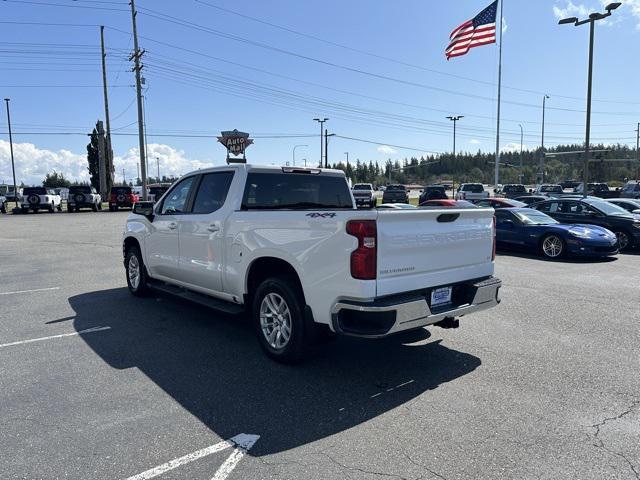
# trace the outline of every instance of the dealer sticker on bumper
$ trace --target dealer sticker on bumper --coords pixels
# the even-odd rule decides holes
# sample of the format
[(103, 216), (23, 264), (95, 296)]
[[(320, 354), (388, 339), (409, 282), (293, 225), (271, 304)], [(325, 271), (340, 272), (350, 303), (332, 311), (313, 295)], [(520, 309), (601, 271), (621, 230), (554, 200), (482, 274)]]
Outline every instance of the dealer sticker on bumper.
[(431, 295), (431, 307), (435, 307), (437, 306), (451, 303), (452, 293), (452, 286), (445, 287), (439, 288), (432, 290)]

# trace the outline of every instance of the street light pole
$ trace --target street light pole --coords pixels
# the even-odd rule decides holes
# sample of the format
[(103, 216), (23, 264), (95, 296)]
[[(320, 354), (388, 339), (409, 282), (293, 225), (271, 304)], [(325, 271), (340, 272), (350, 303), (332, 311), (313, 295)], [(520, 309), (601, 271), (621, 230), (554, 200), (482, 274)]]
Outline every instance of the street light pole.
[(308, 147), (308, 145), (295, 145), (293, 148), (292, 158), (293, 162), (293, 166), (297, 165), (296, 164), (296, 160), (295, 153), (297, 148), (300, 147)]
[[(451, 116), (445, 117), (453, 122), (453, 157), (454, 163), (456, 158), (456, 127), (457, 121), (465, 117), (461, 115)], [(455, 189), (455, 175), (453, 172), (454, 169), (452, 169), (452, 186), (453, 198), (455, 199), (456, 194)], [(455, 169), (455, 164), (454, 167)]]
[(10, 114), (9, 104), (10, 100), (9, 98), (5, 98), (8, 126), (11, 159), (13, 179), (14, 192), (14, 196), (16, 207), (18, 209), (18, 197), (16, 181), (15, 170), (14, 155), (12, 138), (12, 134)]
[(611, 16), (613, 10), (617, 9), (621, 4), (621, 2), (614, 2), (606, 6), (607, 13), (593, 13), (589, 15), (589, 18), (581, 21), (575, 17), (566, 18), (559, 21), (559, 24), (573, 24), (577, 27), (588, 23), (590, 27), (589, 48), (588, 80), (587, 95), (586, 126), (585, 141), (585, 151), (583, 175), (583, 197), (588, 196), (588, 174), (590, 147), (591, 108), (592, 98), (593, 57), (594, 33), (595, 22)]
[(519, 124), (519, 126), (521, 131), (521, 135), (520, 156), (520, 172), (519, 176), (521, 185), (523, 182), (524, 177), (523, 164), (523, 128), (521, 124)]
[(157, 171), (158, 183), (161, 183), (160, 177), (159, 162), (159, 157), (156, 156), (157, 167)]
[(324, 141), (323, 137), (324, 133), (324, 123), (330, 119), (327, 118), (315, 118), (312, 120), (319, 122), (320, 126), (320, 163), (319, 161), (320, 168), (322, 168), (324, 161), (323, 162), (324, 156), (323, 152), (324, 148)]
[(539, 176), (540, 184), (544, 183), (544, 160), (545, 138), (545, 122), (546, 104), (546, 100), (550, 98), (546, 93), (543, 97), (542, 120), (541, 145), (541, 150), (539, 164)]

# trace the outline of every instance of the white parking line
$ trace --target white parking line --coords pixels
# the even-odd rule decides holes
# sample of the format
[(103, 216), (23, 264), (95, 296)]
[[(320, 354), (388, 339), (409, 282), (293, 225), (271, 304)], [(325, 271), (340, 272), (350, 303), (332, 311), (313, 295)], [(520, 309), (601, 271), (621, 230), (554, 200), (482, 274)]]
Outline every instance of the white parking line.
[(127, 480), (149, 480), (181, 466), (217, 452), (230, 448), (235, 447), (234, 451), (226, 460), (218, 470), (212, 480), (225, 480), (237, 465), (247, 451), (251, 449), (255, 442), (260, 438), (259, 435), (240, 434), (230, 439), (223, 441), (205, 448), (172, 460), (166, 463), (126, 479)]
[(48, 287), (50, 288), (45, 288), (26, 290), (7, 292), (0, 292), (0, 296), (7, 295), (20, 294), (27, 293), (31, 293), (47, 291), (58, 290), (61, 288), (59, 287)]
[(111, 329), (111, 326), (105, 326), (101, 327), (95, 327), (71, 333), (57, 335), (26, 340), (13, 342), (4, 344), (0, 344), (0, 348), (31, 343), (60, 338), (80, 335), (80, 334), (97, 332)]

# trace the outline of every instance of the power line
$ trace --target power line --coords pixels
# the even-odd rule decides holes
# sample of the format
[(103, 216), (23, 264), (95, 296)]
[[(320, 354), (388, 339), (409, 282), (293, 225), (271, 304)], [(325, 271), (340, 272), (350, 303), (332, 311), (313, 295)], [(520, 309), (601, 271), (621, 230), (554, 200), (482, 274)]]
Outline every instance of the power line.
[[(351, 47), (346, 45), (331, 41), (321, 37), (303, 32), (281, 25), (226, 8), (201, 0), (195, 0), (195, 2), (218, 10), (265, 25), (303, 37), (308, 38), (329, 45), (357, 53), (388, 61), (397, 64), (449, 77), (494, 87), (496, 86), (493, 82), (485, 81), (473, 78), (427, 68), (423, 66), (414, 64), (368, 51)], [(503, 86), (503, 88), (521, 92), (539, 95), (546, 94), (549, 92), (544, 92), (507, 86)], [(640, 104), (640, 102), (631, 102), (620, 100), (596, 100), (592, 100), (604, 103), (631, 104)], [(555, 97), (580, 101), (584, 101), (584, 98), (555, 94), (551, 95)]]
[(69, 5), (53, 3), (41, 2), (30, 0), (2, 0), (8, 3), (12, 3), (42, 6), (51, 7), (75, 8), (80, 9), (89, 9), (94, 10), (113, 11), (126, 12), (129, 10), (123, 9), (118, 9), (109, 7), (91, 6), (87, 6), (77, 5), (73, 4)]

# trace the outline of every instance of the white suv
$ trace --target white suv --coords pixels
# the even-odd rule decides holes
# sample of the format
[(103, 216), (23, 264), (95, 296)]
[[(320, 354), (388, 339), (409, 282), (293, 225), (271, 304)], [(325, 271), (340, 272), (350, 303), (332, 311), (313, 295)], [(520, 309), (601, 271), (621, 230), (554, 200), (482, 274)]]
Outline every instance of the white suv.
[(36, 214), (39, 210), (47, 210), (51, 213), (62, 210), (60, 195), (56, 194), (53, 189), (44, 187), (26, 187), (23, 191), (21, 206), (22, 213), (26, 213), (30, 210)]
[(74, 211), (79, 211), (80, 208), (90, 208), (95, 212), (102, 209), (102, 201), (101, 197), (93, 187), (86, 185), (77, 185), (69, 187), (69, 192), (67, 202), (67, 210), (70, 214)]

